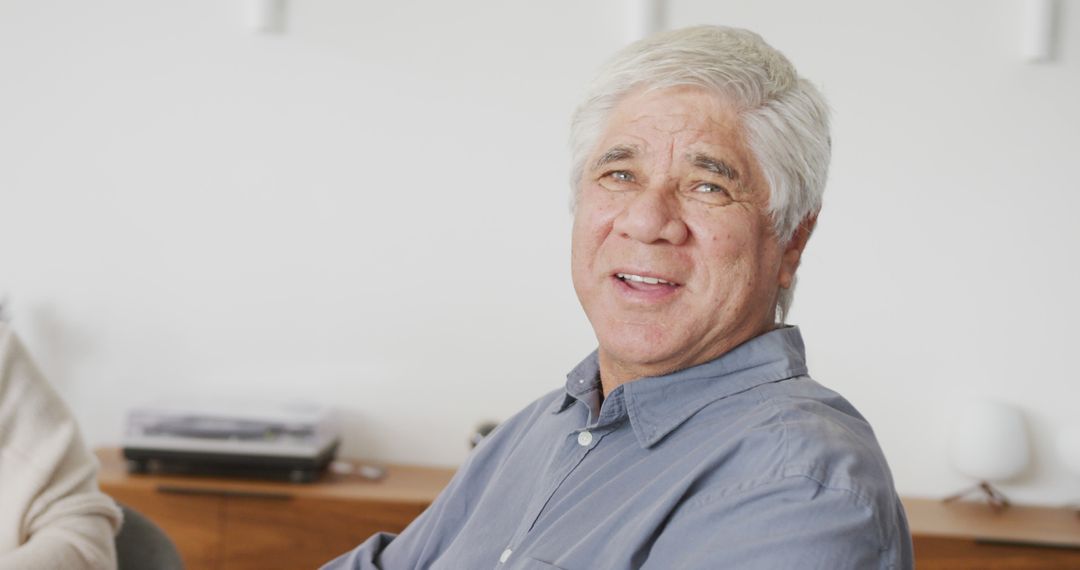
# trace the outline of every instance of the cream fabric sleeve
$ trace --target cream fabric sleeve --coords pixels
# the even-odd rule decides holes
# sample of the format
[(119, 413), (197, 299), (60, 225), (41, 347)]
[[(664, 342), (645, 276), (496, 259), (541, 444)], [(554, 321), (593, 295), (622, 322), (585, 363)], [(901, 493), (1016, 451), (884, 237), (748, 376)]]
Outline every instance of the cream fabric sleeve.
[(121, 523), (121, 514), (113, 500), (99, 491), (96, 483), (97, 461), (83, 443), (78, 427), (69, 410), (36, 368), (18, 339), (5, 324), (0, 323), (0, 570), (73, 569), (116, 569), (114, 536)]

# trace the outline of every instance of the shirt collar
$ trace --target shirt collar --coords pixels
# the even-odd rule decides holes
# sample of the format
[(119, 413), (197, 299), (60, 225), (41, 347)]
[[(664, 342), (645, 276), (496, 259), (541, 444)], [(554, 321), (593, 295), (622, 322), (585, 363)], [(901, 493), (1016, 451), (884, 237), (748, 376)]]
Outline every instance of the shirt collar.
[(598, 351), (594, 350), (568, 373), (565, 388), (565, 397), (561, 400), (557, 400), (553, 413), (559, 413), (567, 409), (576, 401), (581, 400), (589, 408), (588, 400), (589, 392), (599, 392), (601, 388), (599, 370)]
[[(623, 385), (623, 397), (633, 430), (642, 447), (650, 447), (710, 403), (761, 385), (807, 374), (804, 345), (798, 327), (777, 328), (750, 340), (711, 361), (666, 375), (640, 378)], [(566, 396), (554, 406), (553, 413), (560, 413), (577, 401), (586, 399), (591, 391), (600, 389), (598, 356), (595, 350), (567, 375)]]

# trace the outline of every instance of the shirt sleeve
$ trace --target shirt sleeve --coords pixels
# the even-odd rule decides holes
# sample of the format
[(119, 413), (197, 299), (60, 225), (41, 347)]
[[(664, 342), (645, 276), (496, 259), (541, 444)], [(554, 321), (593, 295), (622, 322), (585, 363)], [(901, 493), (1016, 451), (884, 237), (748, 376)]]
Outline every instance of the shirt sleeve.
[(478, 447), (432, 504), (399, 535), (382, 532), (375, 534), (356, 548), (323, 566), (321, 570), (389, 570), (425, 568), (438, 556), (453, 539), (469, 508), (467, 498), (481, 477), (485, 460), (483, 449)]
[(430, 567), (447, 549), (454, 540), (475, 507), (475, 502), (495, 475), (501, 463), (515, 447), (538, 415), (549, 407), (553, 396), (542, 398), (503, 423), (480, 442), (435, 501), (399, 535), (379, 532), (353, 550), (323, 566), (323, 570), (410, 570)]
[(748, 490), (702, 496), (692, 500), (676, 511), (647, 554), (643, 568), (656, 569), (673, 568), (694, 569), (729, 568), (752, 569), (888, 569), (911, 568), (910, 563), (901, 563), (906, 537), (902, 524), (890, 525), (879, 522), (891, 518), (891, 513), (877, 513), (868, 501), (849, 490), (826, 487), (810, 478), (793, 476), (754, 487)]
[(116, 568), (114, 535), (121, 522), (121, 514), (112, 499), (98, 491), (96, 480), (97, 461), (83, 443), (74, 419), (59, 397), (45, 381), (13, 334), (0, 323), (0, 506), (0, 570), (34, 568)]
[(347, 569), (358, 570), (377, 570), (381, 568), (377, 560), (384, 549), (398, 536), (392, 533), (378, 532), (356, 548), (322, 566), (320, 570), (343, 570)]

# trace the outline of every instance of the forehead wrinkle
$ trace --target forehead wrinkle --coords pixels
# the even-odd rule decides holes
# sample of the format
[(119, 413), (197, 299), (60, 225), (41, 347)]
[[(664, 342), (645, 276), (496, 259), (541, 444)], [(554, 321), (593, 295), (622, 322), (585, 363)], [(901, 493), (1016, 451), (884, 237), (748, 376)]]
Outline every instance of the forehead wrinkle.
[(694, 121), (694, 115), (683, 111), (671, 111), (660, 114), (648, 112), (637, 116), (628, 121), (627, 124), (631, 126), (638, 126), (656, 131), (668, 135), (676, 135), (685, 131), (694, 131), (699, 129), (693, 127)]

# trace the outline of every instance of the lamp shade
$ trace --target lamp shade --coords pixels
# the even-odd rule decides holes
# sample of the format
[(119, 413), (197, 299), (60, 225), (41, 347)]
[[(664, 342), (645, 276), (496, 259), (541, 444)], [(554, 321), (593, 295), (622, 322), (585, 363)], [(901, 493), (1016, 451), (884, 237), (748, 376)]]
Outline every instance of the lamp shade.
[(976, 400), (958, 404), (949, 440), (949, 455), (954, 469), (967, 476), (984, 481), (999, 481), (1009, 479), (1021, 473), (1028, 465), (1030, 458), (1029, 440), (1023, 416), (1015, 407), (989, 400)]
[(1059, 432), (1057, 440), (1057, 448), (1058, 456), (1066, 467), (1074, 474), (1080, 475), (1080, 425), (1073, 425), (1064, 428)]

